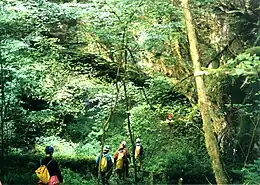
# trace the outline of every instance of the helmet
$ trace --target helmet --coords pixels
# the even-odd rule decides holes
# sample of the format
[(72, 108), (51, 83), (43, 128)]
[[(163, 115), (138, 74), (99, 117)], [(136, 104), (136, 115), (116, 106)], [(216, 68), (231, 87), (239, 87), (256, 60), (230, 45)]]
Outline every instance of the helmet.
[(140, 138), (137, 138), (136, 141), (136, 143), (140, 143), (141, 142)]
[(126, 145), (126, 141), (122, 141), (121, 143), (125, 148)]
[(51, 146), (46, 146), (45, 151), (46, 154), (52, 154), (54, 152), (54, 148)]
[(103, 150), (104, 152), (108, 152), (110, 150), (110, 146), (106, 145), (108, 146), (104, 146)]

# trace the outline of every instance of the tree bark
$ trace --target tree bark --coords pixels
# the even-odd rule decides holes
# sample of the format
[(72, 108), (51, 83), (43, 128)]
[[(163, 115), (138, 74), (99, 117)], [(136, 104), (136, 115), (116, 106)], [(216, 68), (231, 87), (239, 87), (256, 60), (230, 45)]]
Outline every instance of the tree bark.
[(227, 179), (225, 173), (224, 173), (222, 164), (220, 158), (220, 154), (216, 138), (214, 134), (214, 130), (212, 124), (213, 124), (211, 118), (210, 114), (210, 110), (209, 110), (211, 105), (210, 101), (208, 99), (203, 77), (202, 75), (196, 75), (201, 73), (201, 65), (199, 60), (199, 56), (197, 48), (197, 41), (194, 27), (193, 27), (191, 14), (189, 10), (189, 5), (188, 0), (182, 0), (184, 12), (185, 23), (187, 28), (187, 32), (190, 45), (190, 52), (193, 64), (195, 78), (198, 97), (198, 103), (200, 107), (200, 110), (203, 122), (203, 127), (205, 139), (205, 142), (207, 150), (212, 162), (212, 167), (215, 174), (215, 176), (217, 184), (227, 184)]
[(98, 179), (97, 183), (98, 185), (100, 184), (101, 176), (101, 158), (103, 151), (104, 145), (105, 147), (106, 132), (108, 128), (109, 124), (109, 123), (114, 112), (118, 101), (119, 92), (118, 81), (119, 72), (119, 68), (118, 66), (116, 80), (115, 86), (116, 84), (116, 89), (117, 91), (115, 101), (113, 105), (110, 110), (110, 113), (108, 117), (104, 123), (103, 122), (102, 129), (101, 146), (100, 155), (99, 153), (100, 158), (98, 166)]
[(1, 131), (1, 174), (2, 178), (4, 176), (5, 168), (5, 150), (4, 131), (5, 122), (4, 118), (4, 114), (5, 98), (5, 92), (4, 94), (5, 89), (4, 69), (3, 61), (0, 55), (0, 62), (1, 62), (0, 66), (0, 70), (1, 76), (0, 74), (1, 86), (1, 96), (0, 113)]
[(130, 137), (131, 142), (132, 146), (132, 157), (134, 168), (134, 184), (136, 185), (137, 183), (137, 168), (135, 160), (135, 147), (134, 138), (131, 127), (130, 115), (129, 111), (130, 107), (129, 104), (129, 100), (127, 92), (126, 81), (125, 83), (126, 78), (127, 66), (127, 52), (125, 49), (124, 56), (124, 75), (123, 84), (125, 100), (126, 107), (127, 119), (127, 126)]

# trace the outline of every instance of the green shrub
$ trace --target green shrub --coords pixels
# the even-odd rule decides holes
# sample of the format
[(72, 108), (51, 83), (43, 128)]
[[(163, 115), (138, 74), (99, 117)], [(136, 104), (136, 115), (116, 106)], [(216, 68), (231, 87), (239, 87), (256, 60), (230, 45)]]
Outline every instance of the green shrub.
[(11, 184), (18, 185), (37, 184), (38, 180), (37, 175), (32, 172), (28, 170), (15, 169), (11, 169), (13, 170), (9, 170), (4, 176), (3, 183), (3, 185)]
[[(19, 170), (21, 169), (15, 170), (13, 168), (12, 172), (11, 170), (5, 175), (3, 180), (4, 184), (2, 185), (12, 184), (16, 185), (20, 185), (37, 184), (38, 180), (37, 176), (31, 170), (31, 172), (27, 170)], [(93, 177), (95, 176), (84, 175), (77, 173), (67, 168), (63, 168), (65, 169), (62, 169), (62, 174), (64, 178), (64, 182), (63, 185), (79, 184), (83, 184), (94, 185), (96, 182), (96, 178)]]
[(250, 164), (243, 168), (242, 171), (244, 175), (243, 174), (244, 180), (244, 184), (260, 184), (260, 158), (256, 160), (255, 160), (253, 164)]
[[(75, 156), (71, 157), (65, 156), (58, 156), (54, 155), (54, 159), (56, 159), (57, 160), (59, 164), (61, 169), (66, 168), (72, 170), (72, 171), (84, 174), (91, 174), (95, 175), (95, 157), (81, 156)], [(24, 170), (33, 173), (37, 168), (39, 166), (40, 160), (43, 156), (37, 155), (11, 155), (6, 157), (6, 163), (5, 161), (6, 166), (8, 166), (7, 170), (9, 171), (18, 170)]]
[[(34, 172), (38, 168), (40, 159), (43, 156), (35, 155), (12, 155), (6, 157), (6, 173), (3, 180), (4, 184), (17, 184), (21, 185), (26, 184), (26, 185), (31, 184), (37, 184), (38, 179)], [(95, 180), (94, 176), (96, 176), (95, 162), (95, 158), (91, 157), (78, 157), (72, 156), (74, 157), (55, 156), (54, 158), (58, 161), (61, 170), (65, 180), (65, 184), (87, 184), (92, 185)]]
[(66, 168), (62, 170), (63, 178), (64, 176), (64, 181), (63, 185), (81, 184), (85, 184), (92, 185), (96, 184), (96, 180), (97, 181), (93, 176), (89, 178), (85, 178), (87, 177), (84, 175), (82, 175), (78, 173), (73, 172), (72, 170), (68, 169), (66, 169)]

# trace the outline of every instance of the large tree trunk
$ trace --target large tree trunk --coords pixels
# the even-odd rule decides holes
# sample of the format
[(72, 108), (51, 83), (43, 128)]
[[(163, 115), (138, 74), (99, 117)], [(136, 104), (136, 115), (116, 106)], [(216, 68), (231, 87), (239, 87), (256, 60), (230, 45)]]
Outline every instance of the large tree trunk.
[(4, 177), (5, 167), (5, 144), (6, 144), (4, 140), (4, 130), (5, 122), (4, 118), (5, 100), (5, 92), (4, 94), (5, 89), (4, 69), (3, 60), (1, 60), (1, 55), (0, 57), (0, 74), (1, 86), (0, 84), (1, 91), (1, 95), (0, 110), (0, 114), (1, 132), (1, 161), (0, 172), (1, 177)]
[(213, 124), (211, 118), (210, 114), (210, 110), (209, 110), (211, 105), (209, 100), (208, 99), (204, 82), (202, 74), (201, 67), (199, 60), (199, 56), (197, 48), (197, 42), (194, 27), (193, 27), (191, 14), (189, 10), (188, 0), (182, 0), (183, 5), (185, 22), (186, 24), (188, 37), (190, 45), (190, 52), (193, 64), (195, 78), (198, 95), (198, 101), (203, 122), (203, 127), (205, 139), (206, 147), (209, 155), (212, 161), (212, 167), (215, 174), (215, 176), (217, 184), (227, 184), (227, 180), (224, 172), (220, 158), (219, 148), (218, 147), (216, 138), (214, 134), (214, 130), (212, 124)]

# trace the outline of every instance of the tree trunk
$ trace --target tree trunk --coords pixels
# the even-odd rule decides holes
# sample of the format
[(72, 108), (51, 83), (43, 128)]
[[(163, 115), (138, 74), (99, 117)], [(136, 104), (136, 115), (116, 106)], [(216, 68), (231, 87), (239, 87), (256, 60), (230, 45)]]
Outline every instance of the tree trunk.
[(0, 66), (0, 70), (1, 76), (0, 74), (1, 86), (1, 97), (0, 114), (1, 130), (1, 174), (2, 178), (4, 176), (5, 168), (5, 149), (4, 132), (4, 128), (5, 124), (4, 119), (4, 111), (5, 101), (5, 97), (4, 90), (5, 92), (4, 86), (5, 88), (4, 80), (5, 82), (4, 75), (4, 70), (3, 61), (1, 59), (1, 55), (0, 57), (0, 62), (1, 62)]
[[(103, 151), (104, 145), (105, 147), (106, 132), (108, 128), (109, 124), (109, 123), (114, 112), (118, 101), (119, 92), (118, 81), (116, 81), (116, 86), (117, 93), (116, 96), (114, 104), (111, 108), (110, 113), (107, 119), (102, 125), (102, 133), (101, 142), (101, 146), (100, 155), (99, 153), (100, 158), (98, 166), (98, 179), (97, 183), (98, 185), (100, 184), (101, 176), (101, 158)], [(118, 67), (116, 80), (118, 80), (117, 79), (119, 72), (119, 67)]]
[(134, 137), (132, 132), (131, 125), (129, 109), (130, 109), (129, 105), (129, 101), (127, 92), (126, 81), (125, 83), (127, 68), (127, 52), (125, 49), (124, 54), (124, 70), (125, 68), (123, 83), (124, 93), (126, 106), (127, 120), (127, 126), (130, 137), (131, 142), (132, 146), (132, 157), (134, 168), (134, 184), (137, 184), (137, 168), (135, 160), (135, 148)]
[(149, 177), (149, 185), (154, 185), (154, 183), (153, 180), (154, 182), (153, 172), (150, 172)]
[(215, 176), (217, 184), (227, 184), (227, 179), (223, 170), (223, 167), (220, 158), (219, 148), (218, 147), (212, 124), (213, 124), (211, 119), (209, 110), (211, 105), (210, 101), (208, 99), (204, 82), (203, 77), (201, 74), (201, 66), (199, 60), (199, 56), (197, 48), (197, 43), (194, 26), (193, 27), (191, 14), (189, 10), (188, 0), (182, 0), (183, 5), (185, 22), (186, 24), (188, 37), (190, 45), (190, 52), (193, 64), (195, 78), (198, 96), (198, 103), (200, 107), (200, 110), (203, 122), (203, 127), (205, 139), (206, 146), (207, 150), (212, 162), (212, 167), (215, 174)]

